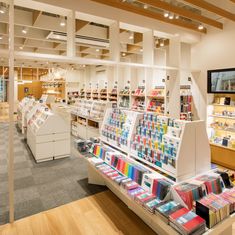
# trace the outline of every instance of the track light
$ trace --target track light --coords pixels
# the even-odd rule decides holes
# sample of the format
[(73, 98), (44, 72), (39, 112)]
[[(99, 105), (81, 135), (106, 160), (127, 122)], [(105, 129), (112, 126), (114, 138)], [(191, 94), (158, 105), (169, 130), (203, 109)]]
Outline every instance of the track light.
[(169, 17), (169, 12), (164, 12), (164, 16), (165, 18)]
[(201, 23), (198, 27), (199, 30), (203, 30), (204, 28), (204, 27)]
[(28, 30), (25, 26), (22, 30), (23, 35), (24, 34), (27, 34)]
[(63, 27), (66, 25), (65, 17), (62, 17), (60, 22), (60, 26)]

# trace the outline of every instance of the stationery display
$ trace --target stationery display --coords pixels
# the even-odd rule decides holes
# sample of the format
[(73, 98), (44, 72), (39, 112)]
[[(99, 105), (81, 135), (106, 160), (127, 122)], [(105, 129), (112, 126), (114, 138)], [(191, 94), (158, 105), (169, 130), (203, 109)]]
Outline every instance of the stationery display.
[(148, 102), (147, 111), (159, 113), (157, 114), (164, 114), (165, 106), (165, 88), (163, 87), (156, 87), (149, 93), (151, 94), (147, 96), (149, 100)]
[(67, 97), (68, 99), (67, 104), (70, 105), (75, 103), (80, 96), (79, 93), (79, 91), (74, 91), (70, 92), (67, 92)]
[(193, 212), (189, 210), (186, 208), (182, 208), (169, 215), (170, 225), (177, 230), (180, 234), (185, 235), (195, 234), (199, 235), (204, 233), (206, 230), (206, 224), (205, 220)]
[(129, 108), (130, 106), (130, 89), (129, 87), (125, 87), (124, 89), (120, 91), (119, 96), (120, 97), (119, 100), (119, 107), (124, 108)]
[(134, 91), (132, 91), (132, 96), (133, 102), (132, 100), (132, 105), (131, 109), (133, 110), (144, 111), (145, 109), (145, 87), (143, 86), (138, 86), (138, 88)]
[(109, 101), (116, 102), (117, 102), (117, 88), (113, 88), (109, 94)]
[(99, 94), (97, 89), (96, 89), (92, 91), (92, 99), (94, 100), (98, 100), (99, 98)]
[(100, 92), (100, 99), (106, 101), (107, 101), (107, 89), (105, 88), (106, 89), (101, 89)]
[(85, 97), (85, 90), (83, 89), (81, 89), (79, 94), (79, 98), (84, 99)]
[(133, 136), (131, 143), (131, 150), (140, 158), (142, 158), (151, 163), (157, 166), (164, 168), (165, 165), (170, 165), (175, 168), (176, 163), (175, 159), (176, 159), (178, 149), (180, 140), (179, 138), (181, 133), (182, 124), (178, 121), (162, 116), (158, 116), (157, 114), (145, 113), (136, 128), (136, 132)]

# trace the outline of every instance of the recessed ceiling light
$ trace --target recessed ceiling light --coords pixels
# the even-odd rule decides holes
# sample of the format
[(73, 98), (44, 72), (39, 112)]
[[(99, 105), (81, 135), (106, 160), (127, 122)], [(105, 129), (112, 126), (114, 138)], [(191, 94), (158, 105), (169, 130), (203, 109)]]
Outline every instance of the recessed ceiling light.
[(26, 27), (25, 26), (22, 30), (23, 35), (24, 34), (27, 34), (28, 31)]
[(23, 50), (23, 46), (20, 46), (19, 49), (22, 50)]
[(0, 35), (0, 40), (4, 39), (2, 38), (4, 37)]
[(164, 15), (165, 18), (169, 17), (169, 12), (165, 12)]
[(126, 53), (123, 52), (122, 55), (123, 57), (126, 56)]
[(203, 30), (204, 28), (204, 27), (201, 23), (198, 27), (199, 30)]
[(99, 52), (100, 50), (101, 49), (96, 49), (96, 52)]
[(162, 48), (164, 45), (164, 40), (161, 40), (160, 45)]
[(179, 19), (179, 15), (175, 15), (175, 19)]
[(140, 52), (143, 52), (143, 49), (141, 47)]

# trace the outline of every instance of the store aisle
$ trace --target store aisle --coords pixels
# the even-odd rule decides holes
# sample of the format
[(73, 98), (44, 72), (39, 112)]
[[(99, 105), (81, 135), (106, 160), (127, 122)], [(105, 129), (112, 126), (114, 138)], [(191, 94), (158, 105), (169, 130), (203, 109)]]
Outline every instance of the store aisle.
[[(15, 128), (14, 137), (14, 145), (15, 159), (14, 163), (15, 171), (15, 218), (18, 219), (46, 210), (77, 200), (101, 191), (106, 190), (106, 188), (104, 187), (92, 185), (88, 185), (87, 178), (87, 169), (86, 162), (83, 158), (79, 157), (75, 149), (72, 148), (72, 153), (70, 158), (63, 159), (36, 164), (28, 147), (22, 135)], [(7, 202), (8, 198), (7, 189), (7, 159), (8, 137), (8, 124), (4, 123), (0, 123), (0, 224), (4, 224), (8, 222), (8, 209)]]
[(73, 235), (104, 235), (102, 234), (117, 235), (131, 234), (140, 235), (156, 235), (152, 230), (121, 201), (110, 191), (106, 191), (68, 204), (24, 219), (17, 221), (12, 225), (8, 224), (0, 227), (0, 235), (31, 235), (35, 234), (42, 235), (62, 235), (66, 234)]

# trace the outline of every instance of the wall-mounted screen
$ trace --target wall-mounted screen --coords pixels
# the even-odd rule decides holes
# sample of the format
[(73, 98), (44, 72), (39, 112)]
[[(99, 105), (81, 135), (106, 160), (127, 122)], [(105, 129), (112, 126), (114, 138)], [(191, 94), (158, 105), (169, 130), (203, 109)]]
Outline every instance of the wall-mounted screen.
[(235, 68), (229, 68), (231, 69), (227, 69), (209, 70), (208, 73), (208, 93), (235, 93)]

